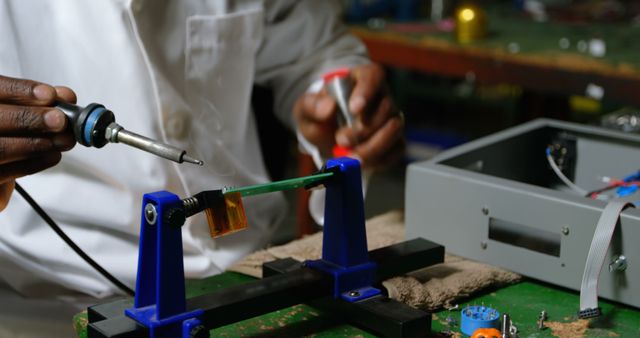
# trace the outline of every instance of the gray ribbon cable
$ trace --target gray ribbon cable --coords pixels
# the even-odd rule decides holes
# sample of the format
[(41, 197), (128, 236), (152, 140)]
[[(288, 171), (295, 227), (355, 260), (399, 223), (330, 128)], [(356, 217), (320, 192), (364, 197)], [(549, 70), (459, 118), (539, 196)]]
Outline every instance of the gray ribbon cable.
[(588, 254), (583, 275), (580, 292), (580, 310), (578, 313), (578, 318), (588, 318), (600, 316), (601, 312), (598, 303), (597, 287), (600, 272), (602, 268), (614, 231), (619, 219), (620, 214), (626, 207), (634, 207), (633, 204), (619, 200), (608, 202), (602, 213), (597, 224)]

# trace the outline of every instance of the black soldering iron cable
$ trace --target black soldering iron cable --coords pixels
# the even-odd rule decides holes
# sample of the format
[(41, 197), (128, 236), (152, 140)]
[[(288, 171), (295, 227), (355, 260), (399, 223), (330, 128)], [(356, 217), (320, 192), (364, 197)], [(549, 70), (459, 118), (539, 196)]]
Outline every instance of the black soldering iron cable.
[(55, 222), (35, 201), (16, 181), (15, 188), (20, 194), (30, 205), (36, 212), (52, 229), (56, 234), (84, 260), (104, 277), (128, 295), (134, 296), (135, 292), (112, 275), (89, 256), (69, 238), (59, 226)]

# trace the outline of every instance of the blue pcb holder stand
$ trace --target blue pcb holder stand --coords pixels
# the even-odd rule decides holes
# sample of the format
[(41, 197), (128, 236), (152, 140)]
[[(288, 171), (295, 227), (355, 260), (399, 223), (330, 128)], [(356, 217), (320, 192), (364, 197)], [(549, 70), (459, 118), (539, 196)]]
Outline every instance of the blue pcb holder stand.
[(165, 191), (161, 191), (144, 195), (143, 200), (137, 276), (134, 308), (126, 309), (124, 313), (149, 329), (150, 337), (155, 338), (172, 338), (181, 337), (188, 338), (192, 332), (197, 331), (200, 327), (200, 322), (198, 318), (203, 312), (202, 310), (186, 311), (186, 303), (181, 226), (171, 226), (167, 220), (169, 212), (173, 210), (178, 210), (182, 203), (178, 196)]
[[(202, 310), (187, 311), (186, 307), (181, 226), (184, 222), (184, 217), (179, 222), (169, 221), (177, 210), (181, 210), (182, 202), (177, 195), (164, 191), (144, 195), (143, 200), (137, 277), (134, 307), (124, 311), (126, 315), (149, 329), (150, 337), (155, 338), (193, 337), (196, 332), (205, 332), (198, 317), (204, 314)], [(372, 287), (375, 279), (376, 264), (369, 260), (367, 247), (360, 165), (358, 161), (348, 158), (340, 158), (327, 161), (326, 170), (334, 172), (333, 176), (324, 182), (326, 189), (325, 222), (324, 226), (322, 259), (304, 262), (306, 266), (323, 272), (332, 276), (334, 285), (333, 297), (353, 302), (380, 294), (380, 290)]]
[(323, 235), (322, 259), (306, 261), (305, 266), (325, 272), (332, 275), (334, 283), (334, 298), (341, 298), (350, 302), (356, 301), (380, 294), (380, 290), (372, 287), (375, 279), (376, 264), (369, 260), (366, 235), (362, 181), (359, 161), (343, 157), (327, 161), (326, 170), (335, 172), (333, 178), (324, 183), (326, 190)]

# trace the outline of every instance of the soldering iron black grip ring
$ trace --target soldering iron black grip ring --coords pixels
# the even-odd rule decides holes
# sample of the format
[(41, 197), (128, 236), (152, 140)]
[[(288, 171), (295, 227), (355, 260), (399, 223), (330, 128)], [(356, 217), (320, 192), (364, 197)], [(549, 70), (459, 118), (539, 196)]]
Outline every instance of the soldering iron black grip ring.
[(106, 130), (109, 125), (115, 121), (115, 116), (111, 110), (104, 109), (97, 118), (93, 126), (91, 133), (91, 145), (97, 148), (101, 148), (109, 142), (106, 137)]
[(115, 115), (101, 104), (93, 103), (85, 107), (81, 112), (77, 122), (74, 128), (81, 128), (78, 135), (78, 130), (74, 130), (76, 133), (76, 139), (82, 144), (86, 146), (100, 148), (104, 146), (108, 141), (105, 137), (106, 129), (108, 125), (115, 121)]
[(82, 138), (84, 134), (84, 130), (88, 116), (93, 110), (100, 107), (104, 108), (104, 106), (100, 104), (96, 103), (91, 103), (82, 109), (73, 126), (73, 131), (77, 142), (87, 147), (92, 146)]

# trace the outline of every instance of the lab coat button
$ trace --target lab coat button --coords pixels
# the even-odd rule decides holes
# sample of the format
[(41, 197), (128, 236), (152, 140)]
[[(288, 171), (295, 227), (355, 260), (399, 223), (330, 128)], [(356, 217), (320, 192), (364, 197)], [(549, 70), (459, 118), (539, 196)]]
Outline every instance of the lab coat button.
[(180, 139), (185, 138), (189, 130), (189, 117), (187, 113), (183, 111), (179, 111), (168, 115), (165, 122), (166, 131), (168, 136), (175, 139)]

